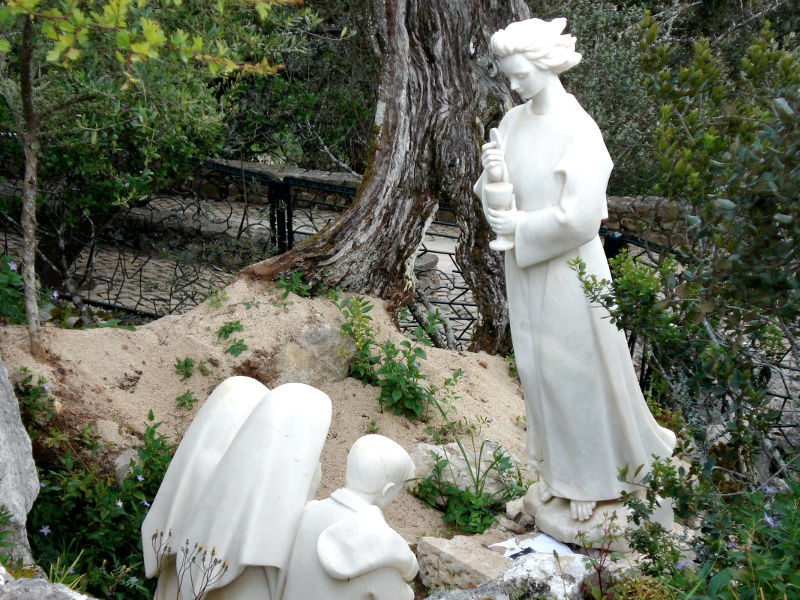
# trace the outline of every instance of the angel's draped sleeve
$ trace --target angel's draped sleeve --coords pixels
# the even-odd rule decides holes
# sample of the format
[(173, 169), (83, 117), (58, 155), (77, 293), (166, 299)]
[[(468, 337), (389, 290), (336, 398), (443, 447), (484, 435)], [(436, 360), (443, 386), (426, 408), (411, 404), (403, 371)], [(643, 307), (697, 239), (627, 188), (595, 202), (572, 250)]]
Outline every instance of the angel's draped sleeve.
[(613, 164), (604, 143), (600, 131), (586, 114), (586, 121), (579, 119), (569, 124), (570, 142), (555, 168), (556, 177), (563, 181), (560, 198), (554, 205), (534, 211), (519, 211), (515, 235), (515, 257), (518, 267), (526, 267), (558, 257), (590, 241), (597, 235), (602, 220), (608, 216), (605, 191)]

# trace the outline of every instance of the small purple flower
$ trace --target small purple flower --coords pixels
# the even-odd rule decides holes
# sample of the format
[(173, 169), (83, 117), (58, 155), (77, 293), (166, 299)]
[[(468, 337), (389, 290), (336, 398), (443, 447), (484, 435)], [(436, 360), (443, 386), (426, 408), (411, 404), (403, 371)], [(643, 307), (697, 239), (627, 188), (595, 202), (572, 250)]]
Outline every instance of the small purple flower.
[(76, 572), (74, 568), (73, 567), (69, 567), (67, 571), (69, 575), (70, 574), (75, 574)]
[(59, 294), (57, 290), (53, 290), (53, 291), (51, 294), (51, 298), (53, 299), (57, 299), (59, 298)]
[(412, 364), (413, 367), (418, 368), (419, 368), (420, 364), (415, 360), (413, 360), (411, 364)]
[(121, 500), (122, 499), (118, 499), (115, 504), (115, 505), (119, 507), (123, 507), (123, 504)]
[(144, 506), (149, 508), (151, 505), (146, 499), (142, 499), (142, 501), (141, 501)]
[(50, 390), (49, 385), (45, 383), (42, 386), (43, 391), (48, 392)]
[(144, 477), (140, 474), (136, 476), (137, 481), (141, 481), (140, 482), (144, 480)]
[(688, 560), (682, 560), (684, 561), (680, 561), (674, 565), (674, 568), (679, 571), (682, 571), (690, 565), (692, 564), (692, 561)]
[(776, 527), (777, 523), (775, 519), (771, 516), (766, 514), (766, 511), (763, 516), (762, 521), (766, 523), (768, 526), (772, 527)]
[(726, 543), (726, 547), (729, 549), (733, 549), (736, 547), (737, 543), (731, 540), (727, 540)]
[(467, 379), (467, 375), (462, 373), (459, 377), (460, 380), (463, 381)]
[(14, 262), (10, 260), (9, 260), (7, 264), (9, 271), (17, 271), (17, 269), (18, 265)]
[(44, 488), (46, 486), (45, 482), (40, 482), (40, 488)]
[(49, 525), (45, 525), (38, 531), (41, 533), (45, 536), (49, 535), (51, 532)]
[(492, 416), (491, 418), (491, 422), (493, 423), (497, 423), (497, 420), (495, 416)]
[(773, 486), (766, 483), (764, 483), (759, 488), (764, 494), (768, 496), (772, 496), (776, 494), (778, 489)]
[(128, 580), (129, 583), (134, 584), (138, 582), (138, 578), (134, 576), (130, 576)]

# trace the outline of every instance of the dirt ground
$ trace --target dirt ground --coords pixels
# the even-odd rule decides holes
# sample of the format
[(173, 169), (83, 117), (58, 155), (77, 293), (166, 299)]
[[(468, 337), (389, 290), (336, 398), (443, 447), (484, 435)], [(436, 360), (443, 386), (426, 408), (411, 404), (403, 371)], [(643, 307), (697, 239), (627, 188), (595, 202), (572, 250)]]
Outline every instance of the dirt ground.
[[(160, 430), (177, 442), (204, 400), (220, 381), (234, 374), (247, 361), (265, 360), (293, 339), (302, 326), (319, 317), (338, 329), (344, 318), (330, 299), (289, 297), (282, 301), (280, 290), (238, 279), (225, 289), (218, 304), (207, 301), (183, 315), (166, 317), (130, 331), (122, 329), (69, 330), (47, 323), (41, 331), (47, 360), (36, 362), (27, 350), (27, 333), (23, 327), (0, 326), (0, 352), (11, 376), (23, 366), (36, 376), (45, 376), (62, 418), (76, 425), (93, 425), (113, 456), (136, 444), (150, 410), (163, 425)], [(521, 388), (501, 357), (429, 348), (422, 370), (437, 385), (458, 368), (467, 376), (457, 385), (456, 419), (487, 420), (480, 435), (504, 445), (515, 457), (524, 458), (525, 434), (517, 417), (525, 414)], [(431, 441), (425, 424), (411, 423), (406, 418), (380, 411), (377, 389), (350, 378), (318, 386), (332, 399), (333, 418), (322, 456), (322, 481), (316, 497), (325, 497), (344, 484), (344, 469), (347, 450), (357, 438), (371, 430), (391, 438), (410, 451), (421, 441)], [(405, 491), (385, 512), (387, 521), (412, 544), (424, 535), (439, 535), (446, 532), (440, 513)], [(244, 329), (234, 335), (243, 339), (249, 348), (236, 358), (226, 352), (215, 334), (220, 325), (239, 319)], [(403, 340), (381, 300), (371, 299), (376, 308), (371, 313), (379, 342), (389, 338), (397, 342)], [(175, 360), (189, 357), (205, 364), (209, 372), (204, 375), (195, 368), (194, 375), (183, 381), (174, 369)], [(175, 399), (190, 389), (199, 400), (191, 411), (177, 406)]]

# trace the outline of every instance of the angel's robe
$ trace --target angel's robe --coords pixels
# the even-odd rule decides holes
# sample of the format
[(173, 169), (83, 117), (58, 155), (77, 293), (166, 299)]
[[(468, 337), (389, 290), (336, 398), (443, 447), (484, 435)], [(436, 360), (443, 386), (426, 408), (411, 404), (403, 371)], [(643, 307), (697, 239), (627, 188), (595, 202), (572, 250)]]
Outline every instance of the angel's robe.
[[(584, 262), (588, 273), (610, 281), (611, 276), (598, 231), (602, 219), (607, 217), (606, 186), (613, 165), (598, 127), (571, 94), (557, 110), (544, 115), (534, 114), (526, 103), (507, 112), (499, 126), (509, 181), (513, 186), (518, 217), (513, 248), (505, 253), (505, 270), (511, 332), (518, 372), (524, 391), (528, 426), (527, 453), (532, 460), (541, 462), (541, 476), (555, 496), (574, 500), (597, 501), (619, 498), (621, 490), (631, 488), (618, 481), (618, 469), (627, 466), (632, 470), (643, 464), (645, 473), (654, 456), (669, 457), (675, 445), (675, 435), (655, 422), (641, 393), (624, 335), (612, 324), (606, 309), (590, 304), (575, 271), (567, 263), (574, 258)], [(484, 202), (484, 185), (488, 180), (485, 171), (473, 189)]]

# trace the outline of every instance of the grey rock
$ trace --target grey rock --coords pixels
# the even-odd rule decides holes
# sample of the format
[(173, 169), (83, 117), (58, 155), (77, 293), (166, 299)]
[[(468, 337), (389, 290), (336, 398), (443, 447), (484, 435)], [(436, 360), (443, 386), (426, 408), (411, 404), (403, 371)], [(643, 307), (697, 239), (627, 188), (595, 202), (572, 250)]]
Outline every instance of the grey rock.
[(42, 579), (27, 579), (23, 578), (17, 579), (12, 578), (0, 564), (0, 600), (93, 600), (93, 598), (74, 591), (62, 584), (54, 584)]
[(349, 366), (349, 357), (353, 354), (347, 347), (348, 341), (339, 335), (339, 330), (319, 318), (315, 318), (312, 322), (302, 328), (297, 336), (297, 340), (286, 344), (276, 357), (276, 368), (278, 375), (272, 386), (276, 387), (281, 384), (297, 382), (317, 387), (342, 380), (347, 377)]
[(121, 487), (123, 481), (128, 474), (132, 471), (131, 462), (132, 461), (137, 465), (142, 465), (142, 460), (136, 450), (131, 448), (124, 451), (114, 460), (115, 476), (117, 485)]
[(580, 585), (588, 573), (588, 558), (578, 554), (556, 557), (549, 553), (534, 553), (523, 557), (514, 562), (513, 566), (498, 577), (473, 589), (465, 590), (447, 590), (438, 592), (428, 597), (428, 600), (510, 600), (522, 598), (535, 598), (539, 600), (578, 600), (580, 596)]
[(41, 322), (47, 322), (53, 320), (53, 316), (50, 312), (56, 308), (54, 304), (50, 302), (45, 302), (39, 309), (39, 317)]
[(32, 454), (31, 442), (21, 420), (18, 402), (14, 394), (4, 363), (0, 359), (0, 502), (11, 515), (9, 525), (13, 532), (5, 539), (13, 545), (7, 550), (3, 550), (15, 560), (22, 560), (24, 564), (32, 564), (32, 559), (25, 526), (28, 513), (39, 492), (39, 482)]

